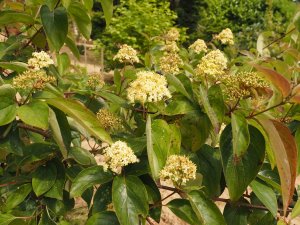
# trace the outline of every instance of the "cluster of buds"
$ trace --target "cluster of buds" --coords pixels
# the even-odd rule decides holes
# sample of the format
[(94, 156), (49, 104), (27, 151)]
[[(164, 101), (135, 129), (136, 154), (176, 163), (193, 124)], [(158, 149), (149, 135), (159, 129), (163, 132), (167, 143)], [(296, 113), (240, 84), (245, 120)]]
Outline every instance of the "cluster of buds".
[(227, 29), (222, 30), (219, 34), (214, 36), (215, 39), (221, 41), (222, 44), (234, 45), (234, 37), (232, 32), (229, 28), (225, 28)]
[(203, 52), (206, 53), (208, 50), (207, 46), (204, 40), (200, 39), (197, 40), (192, 44), (189, 46), (189, 49), (196, 53), (197, 54), (199, 54)]
[(109, 130), (119, 130), (121, 127), (122, 129), (122, 122), (120, 118), (115, 115), (107, 109), (105, 108), (101, 108), (97, 113), (97, 118), (103, 127), (104, 129)]

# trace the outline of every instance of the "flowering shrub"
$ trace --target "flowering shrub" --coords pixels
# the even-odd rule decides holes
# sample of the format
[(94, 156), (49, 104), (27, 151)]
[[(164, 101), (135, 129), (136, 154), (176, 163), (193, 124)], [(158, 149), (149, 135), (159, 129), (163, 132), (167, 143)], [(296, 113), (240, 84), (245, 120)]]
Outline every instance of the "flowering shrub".
[[(123, 66), (114, 70), (113, 81), (105, 82), (101, 74), (87, 74), (71, 71), (67, 53), (60, 53), (61, 46), (66, 45), (77, 55), (76, 47), (68, 35), (68, 21), (73, 20), (82, 34), (89, 36), (90, 1), (50, 4), (48, 0), (42, 7), (33, 2), (25, 6), (24, 13), (5, 2), (0, 17), (1, 32), (6, 38), (1, 44), (5, 50), (0, 53), (1, 78), (0, 95), (0, 202), (0, 224), (72, 224), (65, 215), (73, 209), (76, 198), (81, 198), (87, 203), (89, 212), (86, 224), (138, 225), (159, 223), (162, 207), (167, 207), (181, 219), (192, 225), (205, 224), (209, 225), (242, 224), (258, 225), (288, 224), (291, 218), (298, 216), (300, 206), (294, 180), (300, 172), (298, 150), (300, 142), (299, 109), (299, 20), (296, 16), (285, 36), (271, 43), (264, 43), (254, 52), (242, 51), (237, 58), (233, 58), (223, 50), (229, 45), (234, 50), (234, 35), (229, 31), (214, 36), (224, 44), (217, 49), (213, 41), (207, 44), (200, 40), (187, 49), (178, 44), (179, 33), (174, 29), (161, 36), (156, 47), (148, 51), (143, 59), (139, 58), (134, 48), (128, 45), (122, 47), (116, 58)], [(221, 212), (214, 201), (226, 202), (225, 209)], [(172, 191), (166, 198), (161, 198), (160, 189)], [(225, 189), (229, 190), (229, 198), (220, 197)], [(266, 50), (273, 53), (274, 57), (266, 56)], [(7, 23), (18, 30), (7, 29)], [(104, 4), (109, 21), (109, 8)], [(172, 200), (168, 199), (173, 194), (179, 194)], [(42, 45), (45, 51), (39, 51)], [(41, 33), (41, 38), (34, 40)], [(171, 55), (170, 60), (164, 59)], [(49, 55), (55, 55), (56, 60)]]

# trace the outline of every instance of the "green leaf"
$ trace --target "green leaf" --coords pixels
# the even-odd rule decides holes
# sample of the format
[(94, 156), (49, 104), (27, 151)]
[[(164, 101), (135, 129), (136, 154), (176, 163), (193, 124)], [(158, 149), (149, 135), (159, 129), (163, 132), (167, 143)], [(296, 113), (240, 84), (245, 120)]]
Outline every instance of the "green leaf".
[(286, 213), (286, 211), (292, 199), (294, 193), (294, 189), (296, 177), (297, 163), (297, 149), (296, 145), (295, 140), (290, 131), (284, 124), (274, 120), (264, 119), (258, 119), (259, 123), (262, 125), (268, 136), (268, 140), (272, 149), (274, 153), (280, 178), (283, 203), (284, 216)]
[(34, 22), (34, 17), (26, 13), (13, 11), (11, 10), (2, 10), (0, 13), (0, 26), (4, 26), (15, 23), (33, 24)]
[(0, 126), (2, 126), (8, 124), (14, 120), (16, 116), (17, 103), (15, 101), (15, 97), (16, 93), (15, 89), (13, 89), (11, 85), (6, 84), (1, 86), (0, 87), (0, 100), (1, 98), (0, 105)]
[(200, 84), (199, 88), (199, 92), (198, 97), (203, 106), (205, 111), (211, 122), (214, 128), (218, 128), (219, 127), (219, 123), (217, 115), (210, 103), (208, 97), (207, 92), (202, 84), (201, 86)]
[(205, 194), (201, 191), (190, 191), (192, 192), (188, 193), (188, 198), (192, 207), (198, 218), (201, 223), (198, 225), (226, 225), (224, 218), (221, 213), (217, 206), (212, 201), (212, 200), (205, 196)]
[(80, 54), (78, 49), (74, 41), (69, 37), (67, 37), (65, 41), (66, 44), (73, 54), (77, 59), (80, 59)]
[(243, 156), (239, 157), (235, 157), (233, 150), (233, 137), (231, 125), (228, 125), (224, 130), (221, 135), (220, 142), (221, 156), (225, 178), (231, 200), (236, 201), (242, 196), (247, 187), (256, 176), (264, 160), (265, 152), (265, 141), (263, 135), (259, 131), (259, 130), (252, 126), (249, 126), (250, 139), (250, 143), (248, 148), (246, 152)]
[(250, 141), (250, 136), (248, 128), (248, 124), (246, 119), (242, 114), (236, 113), (232, 113), (231, 116), (232, 133), (233, 139), (233, 152), (234, 156), (239, 158), (240, 157), (244, 155), (248, 148)]
[(295, 218), (299, 216), (300, 214), (300, 200), (299, 198), (295, 205), (293, 209), (291, 214), (291, 218)]
[(205, 188), (205, 192), (208, 193), (209, 196), (214, 197), (219, 196), (221, 193), (221, 189), (220, 182), (221, 184), (222, 167), (221, 158), (219, 149), (213, 149), (211, 146), (207, 145), (203, 145), (200, 150), (196, 152), (197, 158), (196, 160), (192, 160), (196, 163), (197, 167), (197, 172), (201, 173), (203, 176), (202, 184)]
[(48, 122), (49, 112), (49, 108), (47, 104), (41, 101), (33, 101), (28, 104), (24, 105), (18, 108), (17, 113), (17, 114), (22, 121), (27, 124), (36, 127), (41, 128), (45, 130), (48, 129), (49, 124)]
[(110, 182), (111, 183), (106, 183), (101, 185), (97, 190), (93, 198), (93, 204), (92, 213), (93, 215), (100, 212), (105, 211), (107, 210), (107, 206), (112, 202), (112, 183)]
[(236, 207), (228, 203), (225, 207), (224, 210), (223, 214), (227, 224), (242, 225), (248, 225), (248, 217), (250, 213), (249, 209), (244, 207), (238, 206), (236, 206)]
[(30, 183), (26, 183), (28, 184), (24, 184), (17, 187), (17, 189), (9, 193), (9, 195), (5, 203), (5, 207), (6, 211), (12, 209), (24, 201), (25, 199), (31, 191), (32, 189), (32, 187)]
[(191, 101), (193, 101), (193, 100), (187, 91), (182, 83), (176, 76), (168, 74), (169, 75), (166, 75), (167, 80), (169, 84), (173, 86), (176, 90), (177, 91), (186, 97)]
[(65, 170), (65, 169), (62, 163), (57, 161), (55, 163), (57, 170), (57, 176), (54, 184), (48, 192), (46, 192), (45, 196), (47, 197), (54, 198), (59, 200), (63, 200), (63, 192), (66, 179)]
[(59, 51), (65, 42), (67, 36), (68, 30), (68, 21), (67, 12), (65, 8), (64, 7), (60, 7), (56, 8), (52, 13), (47, 5), (43, 5), (41, 8), (40, 12), (42, 24), (47, 37), (52, 45), (53, 45), (56, 51)]
[(91, 32), (92, 28), (91, 20), (86, 9), (80, 2), (72, 1), (70, 5), (69, 4), (68, 12), (70, 13), (74, 20), (80, 32), (86, 39), (89, 39), (90, 37)]
[(67, 119), (65, 114), (61, 111), (53, 107), (53, 109), (50, 109), (49, 114), (49, 123), (53, 138), (59, 147), (63, 156), (64, 160), (65, 159), (67, 158), (69, 149), (70, 149), (71, 141), (72, 140), (70, 126)]
[(81, 196), (82, 193), (87, 189), (92, 186), (96, 184), (103, 184), (108, 182), (112, 180), (113, 176), (111, 172), (104, 172), (103, 167), (99, 166), (94, 166), (83, 170), (77, 175), (72, 184), (70, 191), (70, 196), (72, 197), (76, 197)]
[(188, 100), (184, 97), (182, 98), (176, 98), (176, 100), (172, 100), (167, 106), (165, 109), (166, 110), (161, 113), (164, 115), (172, 116), (175, 115), (181, 115), (196, 111), (196, 110), (189, 100)]
[(85, 7), (88, 11), (91, 11), (93, 7), (94, 0), (82, 0), (83, 3)]
[(113, 14), (113, 0), (100, 0), (101, 5), (103, 10), (106, 22), (106, 26), (108, 26), (110, 24)]
[(295, 140), (297, 147), (297, 154), (298, 152), (297, 157), (297, 163), (298, 161), (297, 168), (297, 175), (299, 175), (300, 173), (300, 127), (298, 127), (295, 133)]
[(12, 52), (20, 47), (20, 43), (21, 45), (20, 41), (17, 40), (17, 41), (11, 44), (5, 45), (2, 47), (1, 46), (0, 59), (1, 59), (8, 53)]
[(120, 224), (124, 225), (128, 225), (139, 224), (139, 215), (146, 217), (149, 209), (148, 204), (148, 200), (146, 188), (142, 182), (138, 177), (134, 176), (118, 176), (114, 178), (112, 190), (112, 197), (114, 208)]
[(11, 214), (5, 214), (1, 212), (0, 213), (0, 224), (3, 225), (8, 225), (13, 221), (16, 219), (18, 218)]
[(277, 200), (276, 195), (272, 188), (271, 188), (263, 182), (262, 182), (258, 180), (253, 180), (250, 185), (251, 188), (254, 193), (258, 198), (270, 211), (275, 218), (277, 214), (278, 205), (277, 207)]
[(212, 85), (208, 90), (207, 95), (209, 102), (210, 105), (215, 113), (217, 117), (219, 122), (222, 122), (224, 117), (226, 108), (223, 98), (222, 91), (219, 85)]
[(93, 113), (76, 101), (69, 99), (59, 98), (56, 98), (52, 99), (46, 99), (46, 102), (51, 105), (59, 109), (67, 114), (75, 120), (92, 135), (96, 138), (100, 138), (99, 139), (108, 143), (111, 144), (112, 142), (110, 135), (102, 128), (102, 126), (99, 121)]
[(39, 225), (56, 225), (56, 223), (50, 219), (48, 214), (47, 212), (43, 212), (40, 220), (38, 224)]
[(70, 148), (69, 157), (72, 158), (78, 163), (82, 165), (89, 165), (96, 164), (96, 162), (94, 157), (88, 150), (78, 147), (72, 147)]
[(20, 62), (0, 62), (0, 68), (9, 69), (15, 71), (19, 73), (23, 72), (28, 69), (28, 67), (26, 63)]
[(88, 220), (86, 224), (87, 225), (119, 225), (119, 222), (114, 212), (108, 211), (104, 211), (106, 212), (97, 213), (92, 215)]
[(57, 175), (57, 169), (55, 164), (53, 163), (48, 163), (45, 165), (43, 165), (37, 168), (32, 177), (32, 184), (33, 190), (37, 196), (39, 196), (50, 190), (55, 183)]
[(150, 115), (147, 120), (146, 128), (147, 142), (147, 151), (151, 172), (154, 179), (158, 178), (159, 172), (164, 166), (168, 156), (174, 154), (178, 154), (180, 150), (181, 136), (177, 127), (173, 126), (173, 131), (166, 121), (158, 119), (151, 123)]
[(185, 199), (175, 199), (168, 202), (167, 206), (176, 216), (180, 218), (184, 221), (192, 225), (197, 225), (201, 224), (196, 214), (193, 210), (191, 205), (189, 201)]
[(61, 53), (63, 54), (58, 54), (57, 57), (58, 70), (60, 74), (60, 75), (64, 75), (66, 72), (70, 65), (70, 61), (69, 57), (67, 53)]

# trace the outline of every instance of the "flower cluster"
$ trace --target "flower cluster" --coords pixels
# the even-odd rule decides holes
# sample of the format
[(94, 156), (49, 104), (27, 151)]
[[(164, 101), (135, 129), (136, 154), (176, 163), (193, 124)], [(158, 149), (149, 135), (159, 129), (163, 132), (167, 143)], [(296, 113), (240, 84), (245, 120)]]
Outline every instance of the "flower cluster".
[(133, 48), (130, 46), (126, 44), (125, 44), (123, 45), (122, 45), (118, 52), (114, 57), (113, 60), (117, 60), (122, 63), (132, 63), (130, 64), (138, 63), (139, 61), (139, 59), (137, 55), (137, 51)]
[(227, 29), (222, 30), (219, 34), (214, 37), (215, 39), (221, 41), (222, 45), (223, 44), (233, 45), (234, 43), (234, 37), (232, 32), (229, 28), (225, 28)]
[(160, 59), (160, 67), (161, 71), (165, 74), (174, 74), (174, 75), (179, 73), (180, 69), (179, 67), (182, 66), (183, 62), (179, 55), (175, 52), (166, 52)]
[(185, 156), (176, 155), (172, 155), (168, 157), (166, 164), (162, 170), (160, 172), (160, 177), (162, 180), (169, 181), (173, 182), (174, 185), (178, 187), (186, 184), (186, 182), (192, 179), (196, 179), (196, 172), (197, 168), (196, 165)]
[(104, 86), (105, 82), (104, 82), (102, 74), (93, 73), (88, 76), (87, 84), (89, 87), (94, 89), (101, 88)]
[(111, 112), (107, 109), (105, 108), (101, 108), (97, 113), (97, 118), (103, 127), (104, 129), (109, 130), (116, 130), (122, 127), (121, 122), (122, 122), (121, 119), (116, 116)]
[(103, 162), (99, 163), (103, 166), (105, 172), (109, 169), (113, 172), (117, 174), (121, 174), (122, 170), (123, 167), (133, 163), (139, 162), (138, 158), (136, 156), (133, 151), (126, 143), (121, 141), (117, 141), (110, 146), (104, 149), (103, 154)]
[(196, 72), (196, 76), (200, 78), (206, 77), (211, 79), (214, 81), (219, 79), (219, 76), (224, 74), (224, 72), (227, 68), (227, 59), (223, 53), (219, 50), (218, 49), (210, 52), (202, 58), (200, 62), (197, 66)]
[(234, 74), (230, 74), (226, 75), (221, 79), (221, 83), (224, 84), (225, 87), (223, 91), (225, 96), (226, 96), (229, 101), (235, 101), (241, 98), (251, 97), (255, 96), (260, 89), (269, 88), (269, 84), (262, 79), (256, 72), (239, 72), (241, 73)]
[(44, 70), (32, 71), (34, 70), (28, 70), (13, 79), (13, 85), (16, 89), (27, 90), (39, 90), (44, 88), (46, 84), (46, 83), (50, 83), (55, 81), (56, 80), (55, 77), (51, 76), (48, 76)]
[(147, 102), (157, 102), (162, 100), (165, 98), (171, 98), (171, 96), (170, 92), (167, 87), (167, 82), (165, 77), (153, 72), (149, 71), (142, 71), (137, 73), (137, 79), (130, 83), (129, 87), (127, 90), (127, 96), (130, 102), (134, 103), (135, 102), (139, 102), (143, 104)]
[(207, 46), (204, 40), (200, 39), (196, 40), (193, 44), (189, 46), (189, 50), (190, 49), (196, 53), (196, 54), (200, 54), (202, 52), (206, 53), (208, 49), (207, 50)]
[(38, 71), (39, 70), (43, 68), (49, 67), (49, 65), (54, 64), (53, 60), (51, 58), (46, 52), (42, 51), (40, 52), (33, 52), (32, 55), (32, 59), (31, 57), (28, 61), (28, 66), (30, 70)]
[(168, 44), (167, 42), (163, 48), (166, 52), (173, 52), (171, 53), (177, 52), (179, 51), (179, 47), (178, 47), (176, 42), (168, 42)]
[(166, 42), (175, 42), (179, 40), (180, 34), (177, 28), (171, 28), (165, 35), (164, 37)]

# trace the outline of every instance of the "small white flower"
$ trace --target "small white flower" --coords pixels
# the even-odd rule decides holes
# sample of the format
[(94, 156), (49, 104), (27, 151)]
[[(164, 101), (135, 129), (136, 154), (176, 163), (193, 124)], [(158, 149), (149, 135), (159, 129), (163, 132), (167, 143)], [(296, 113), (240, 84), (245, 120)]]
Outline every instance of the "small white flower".
[(114, 56), (113, 60), (117, 60), (122, 63), (129, 63), (134, 64), (132, 63), (137, 63), (139, 62), (139, 58), (137, 56), (137, 51), (130, 46), (126, 44), (125, 44), (123, 45), (122, 45), (117, 54)]
[(42, 51), (40, 52), (33, 52), (32, 55), (32, 59), (31, 57), (28, 61), (28, 66), (30, 70), (38, 71), (39, 70), (43, 68), (49, 67), (49, 65), (54, 64), (53, 60), (51, 58), (46, 52)]

